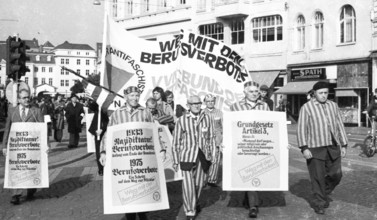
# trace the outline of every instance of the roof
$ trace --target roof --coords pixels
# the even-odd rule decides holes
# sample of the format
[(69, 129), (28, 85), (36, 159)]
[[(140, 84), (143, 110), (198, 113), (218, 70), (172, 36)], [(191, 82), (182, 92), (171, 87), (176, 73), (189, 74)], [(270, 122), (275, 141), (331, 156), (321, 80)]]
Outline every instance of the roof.
[(44, 43), (43, 46), (44, 47), (54, 47), (54, 45), (50, 42), (48, 41)]
[(63, 49), (80, 50), (95, 50), (92, 47), (87, 44), (74, 44), (70, 43), (67, 41), (63, 42), (65, 43), (59, 45), (54, 48), (55, 50), (58, 49)]
[(26, 45), (30, 47), (30, 49), (36, 48), (39, 49), (39, 44), (37, 39), (33, 38), (32, 40), (24, 40), (26, 44)]
[[(55, 64), (54, 53), (28, 53), (26, 54), (30, 57), (30, 61), (28, 62), (39, 64), (37, 63), (51, 64)], [(49, 61), (47, 61), (47, 57), (50, 56), (51, 60)], [(39, 54), (39, 61), (36, 60), (36, 58)]]

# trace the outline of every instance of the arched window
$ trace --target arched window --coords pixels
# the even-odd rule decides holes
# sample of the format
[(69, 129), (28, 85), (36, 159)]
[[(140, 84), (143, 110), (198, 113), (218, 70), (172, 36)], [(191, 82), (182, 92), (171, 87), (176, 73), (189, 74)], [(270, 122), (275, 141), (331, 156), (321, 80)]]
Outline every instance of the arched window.
[(319, 49), (323, 47), (323, 39), (324, 34), (323, 30), (324, 18), (322, 13), (320, 12), (316, 12), (314, 16), (314, 26), (313, 24), (314, 29), (313, 34), (314, 32), (314, 40), (313, 44), (315, 49)]
[(345, 43), (356, 42), (356, 17), (355, 12), (352, 6), (348, 5), (346, 5), (342, 7), (340, 14), (340, 43)]
[(296, 49), (299, 50), (303, 50), (305, 47), (305, 19), (303, 15), (299, 15), (297, 18), (296, 29)]

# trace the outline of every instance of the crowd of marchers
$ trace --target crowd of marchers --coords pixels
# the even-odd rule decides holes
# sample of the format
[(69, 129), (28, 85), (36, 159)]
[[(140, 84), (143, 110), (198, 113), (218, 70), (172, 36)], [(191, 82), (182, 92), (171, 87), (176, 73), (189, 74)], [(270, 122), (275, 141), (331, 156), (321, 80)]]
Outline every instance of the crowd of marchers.
[[(98, 175), (103, 175), (103, 168), (106, 164), (106, 147), (105, 140), (107, 127), (132, 122), (146, 122), (157, 123), (168, 126), (173, 138), (172, 148), (173, 154), (173, 168), (177, 171), (179, 167), (183, 174), (182, 189), (183, 206), (187, 219), (194, 219), (202, 210), (200, 203), (200, 196), (204, 187), (221, 187), (218, 177), (222, 159), (223, 137), (223, 111), (216, 108), (216, 96), (208, 94), (203, 97), (195, 96), (188, 96), (186, 106), (175, 104), (173, 92), (159, 87), (154, 88), (145, 103), (140, 103), (140, 90), (133, 85), (124, 90), (124, 105), (114, 111), (109, 116), (93, 99), (80, 100), (75, 93), (65, 101), (61, 95), (56, 96), (54, 101), (48, 98), (43, 98), (37, 102), (30, 100), (30, 92), (26, 90), (21, 90), (18, 95), (19, 105), (8, 114), (3, 144), (3, 153), (6, 154), (6, 140), (12, 122), (36, 122), (43, 121), (43, 115), (49, 115), (51, 119), (49, 136), (54, 136), (55, 141), (61, 141), (62, 132), (65, 120), (68, 126), (69, 140), (69, 148), (78, 147), (79, 137), (82, 127), (81, 123), (84, 116), (83, 106), (95, 114), (91, 123), (86, 125), (94, 136), (98, 169)], [(325, 82), (317, 82), (313, 87), (307, 102), (301, 108), (299, 116), (297, 137), (299, 146), (307, 163), (313, 194), (311, 206), (316, 213), (325, 215), (325, 209), (329, 207), (331, 200), (329, 195), (340, 182), (342, 176), (341, 165), (341, 158), (346, 156), (348, 141), (337, 104), (327, 99), (329, 92), (329, 84)], [(273, 110), (274, 104), (268, 93), (269, 88), (265, 85), (260, 85), (256, 82), (250, 81), (244, 83), (244, 97), (230, 106), (230, 111), (251, 111), (255, 110), (268, 111)], [(258, 218), (260, 199), (257, 191), (246, 191), (244, 195), (244, 206), (249, 210), (245, 214), (252, 218)], [(148, 213), (126, 213), (127, 220), (134, 219), (148, 219)], [(13, 192), (11, 203), (20, 205), (20, 200), (23, 190), (18, 189)], [(36, 189), (27, 189), (26, 199), (31, 199)], [(33, 114), (38, 117), (28, 117), (24, 115)], [(280, 102), (277, 110), (282, 110)]]

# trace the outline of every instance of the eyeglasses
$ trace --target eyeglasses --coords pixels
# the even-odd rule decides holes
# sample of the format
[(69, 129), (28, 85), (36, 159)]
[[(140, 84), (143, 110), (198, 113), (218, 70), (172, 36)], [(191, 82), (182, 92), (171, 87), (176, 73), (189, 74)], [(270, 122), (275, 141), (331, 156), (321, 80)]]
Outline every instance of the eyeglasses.
[(188, 103), (191, 105), (201, 105), (203, 103), (201, 102), (198, 102), (194, 103)]
[(19, 98), (25, 100), (31, 98), (29, 97), (21, 97)]

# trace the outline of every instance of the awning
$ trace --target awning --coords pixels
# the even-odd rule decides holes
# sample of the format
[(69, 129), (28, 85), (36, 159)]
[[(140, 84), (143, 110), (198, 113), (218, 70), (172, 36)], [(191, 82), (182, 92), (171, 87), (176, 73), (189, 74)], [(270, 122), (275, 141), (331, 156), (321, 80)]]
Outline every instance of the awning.
[(285, 86), (274, 92), (276, 94), (306, 94), (312, 89), (314, 84), (318, 82), (319, 81), (301, 81), (299, 82), (290, 82), (285, 85)]
[(338, 97), (356, 97), (358, 96), (355, 90), (351, 89), (347, 90), (335, 90), (337, 98)]
[(280, 71), (281, 70), (276, 70), (278, 71), (264, 71), (254, 72), (250, 72), (251, 79), (256, 82), (260, 84), (258, 85), (266, 85), (269, 87), (271, 87), (272, 84), (278, 75), (279, 75)]

